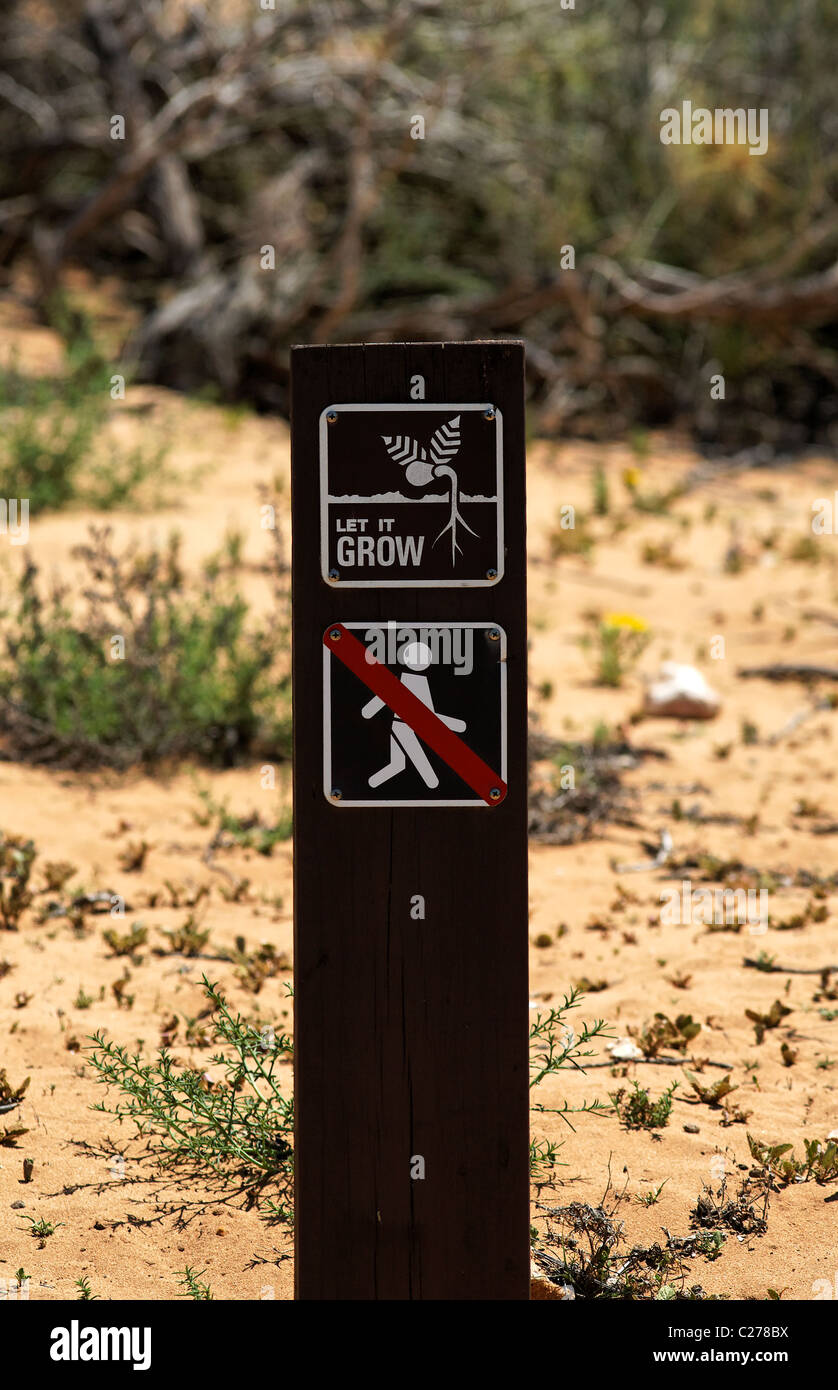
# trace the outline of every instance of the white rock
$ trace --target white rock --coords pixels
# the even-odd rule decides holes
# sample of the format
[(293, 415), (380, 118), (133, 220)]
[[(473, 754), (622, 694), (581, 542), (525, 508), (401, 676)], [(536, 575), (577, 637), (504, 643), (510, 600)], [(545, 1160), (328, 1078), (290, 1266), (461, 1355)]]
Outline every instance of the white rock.
[(613, 1060), (627, 1061), (641, 1059), (644, 1054), (629, 1037), (624, 1037), (608, 1044), (606, 1049), (612, 1056)]
[(700, 671), (689, 665), (667, 661), (662, 663), (657, 677), (648, 685), (644, 700), (644, 713), (648, 715), (698, 719), (714, 718), (721, 706), (720, 697), (709, 685)]

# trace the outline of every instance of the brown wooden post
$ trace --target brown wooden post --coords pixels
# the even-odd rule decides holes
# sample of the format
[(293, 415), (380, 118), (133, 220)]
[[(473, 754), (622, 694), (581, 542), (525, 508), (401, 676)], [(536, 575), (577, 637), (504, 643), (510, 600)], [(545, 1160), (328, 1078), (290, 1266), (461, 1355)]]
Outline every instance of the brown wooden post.
[(516, 342), (295, 347), (292, 356), (292, 449), (295, 881), (296, 1295), (303, 1299), (527, 1299), (529, 1291), (525, 493), (523, 346)]

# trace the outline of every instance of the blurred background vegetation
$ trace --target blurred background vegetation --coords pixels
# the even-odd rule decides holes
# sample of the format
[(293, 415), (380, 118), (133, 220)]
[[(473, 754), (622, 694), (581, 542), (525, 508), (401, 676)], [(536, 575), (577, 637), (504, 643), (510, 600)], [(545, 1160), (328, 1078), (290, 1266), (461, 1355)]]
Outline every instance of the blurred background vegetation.
[[(831, 0), (580, 0), (569, 10), (558, 0), (272, 0), (203, 0), (5, 0), (0, 21), (0, 149), (0, 275), (11, 292), (22, 286), (49, 317), (71, 266), (117, 280), (135, 324), (122, 355), (138, 377), (285, 413), (288, 403), (288, 346), (293, 342), (521, 336), (526, 340), (533, 427), (545, 433), (602, 437), (645, 425), (683, 425), (707, 452), (772, 454), (838, 442), (838, 105), (834, 69), (838, 45), (838, 6)], [(686, 100), (709, 107), (766, 108), (769, 150), (760, 158), (740, 144), (663, 146), (660, 111)], [(709, 397), (714, 373), (725, 375), (725, 409)], [(114, 139), (113, 116), (124, 117), (124, 139)]]

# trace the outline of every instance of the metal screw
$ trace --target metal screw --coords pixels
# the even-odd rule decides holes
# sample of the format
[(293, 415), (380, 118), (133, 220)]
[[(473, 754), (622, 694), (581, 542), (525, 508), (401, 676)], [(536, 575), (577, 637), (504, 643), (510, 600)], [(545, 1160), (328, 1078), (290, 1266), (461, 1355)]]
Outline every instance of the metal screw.
[(498, 629), (494, 628), (488, 630), (488, 635), (489, 639), (495, 641), (499, 641), (500, 637), (500, 633)]
[(327, 423), (332, 424), (336, 422), (338, 418), (338, 415), (336, 411), (329, 411), (326, 417)]
[(488, 421), (493, 421), (495, 418), (495, 412), (494, 408), (490, 406), (484, 413), (484, 418)]
[(342, 792), (338, 789), (332, 789), (330, 793), (330, 799), (335, 801), (339, 801), (342, 797)]
[(333, 581), (338, 581), (340, 576), (339, 570), (335, 568), (329, 570), (328, 578)]
[(486, 572), (486, 578), (491, 579), (497, 578), (497, 571), (494, 567), (490, 567)]
[(490, 798), (495, 801), (499, 800), (501, 796), (501, 790), (495, 787), (490, 790)]
[(334, 628), (329, 631), (329, 636), (332, 641), (340, 640), (341, 636), (340, 629)]

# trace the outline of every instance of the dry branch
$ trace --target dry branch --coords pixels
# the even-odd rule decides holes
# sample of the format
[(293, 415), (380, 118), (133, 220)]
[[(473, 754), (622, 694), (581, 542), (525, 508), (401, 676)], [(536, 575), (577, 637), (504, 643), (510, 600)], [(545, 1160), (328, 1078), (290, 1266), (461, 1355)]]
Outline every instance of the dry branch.
[(838, 680), (838, 667), (790, 663), (774, 663), (766, 666), (739, 668), (736, 674), (742, 678), (761, 678), (779, 682), (793, 680), (797, 680), (805, 682), (817, 680)]

